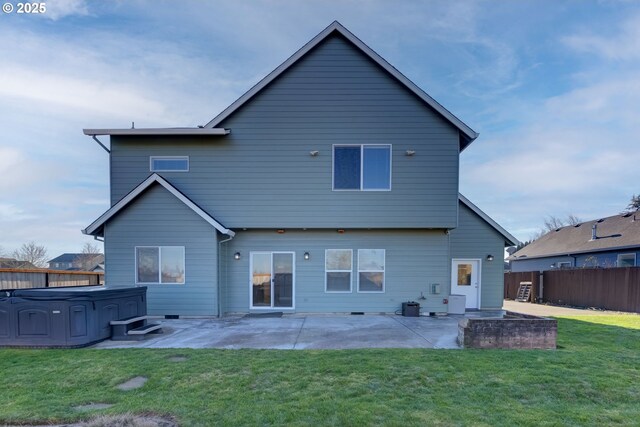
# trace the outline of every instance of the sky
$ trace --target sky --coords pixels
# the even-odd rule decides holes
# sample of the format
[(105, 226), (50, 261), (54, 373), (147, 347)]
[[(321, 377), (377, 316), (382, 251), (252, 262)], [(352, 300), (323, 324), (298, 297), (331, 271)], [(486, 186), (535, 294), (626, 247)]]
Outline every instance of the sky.
[(85, 128), (161, 127), (204, 125), (333, 21), (337, 20), (480, 135), (460, 156), (460, 191), (521, 241), (529, 239), (548, 216), (565, 217), (571, 213), (585, 220), (614, 215), (625, 209), (632, 195), (640, 193), (638, 182), (640, 119), (640, 2), (599, 0), (455, 1), (321, 0), (239, 1), (151, 0), (129, 1), (47, 0), (45, 14), (0, 13), (0, 247), (7, 253), (32, 240), (45, 246), (52, 258), (63, 252), (79, 252), (85, 242), (96, 242), (79, 232), (109, 208), (108, 154), (81, 131)]

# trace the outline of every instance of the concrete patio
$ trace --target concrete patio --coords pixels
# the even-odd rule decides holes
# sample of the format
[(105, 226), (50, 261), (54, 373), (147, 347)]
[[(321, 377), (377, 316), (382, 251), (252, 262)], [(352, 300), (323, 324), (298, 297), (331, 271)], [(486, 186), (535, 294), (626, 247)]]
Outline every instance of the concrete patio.
[(263, 349), (344, 349), (367, 348), (424, 348), (457, 349), (458, 320), (464, 317), (502, 317), (503, 311), (490, 312), (468, 312), (465, 316), (457, 315), (426, 317), (404, 317), (396, 315), (285, 315), (281, 317), (234, 317), (198, 319), (159, 320), (163, 328), (163, 334), (151, 335), (144, 341), (103, 341), (92, 348), (205, 348), (236, 349), (246, 348)]

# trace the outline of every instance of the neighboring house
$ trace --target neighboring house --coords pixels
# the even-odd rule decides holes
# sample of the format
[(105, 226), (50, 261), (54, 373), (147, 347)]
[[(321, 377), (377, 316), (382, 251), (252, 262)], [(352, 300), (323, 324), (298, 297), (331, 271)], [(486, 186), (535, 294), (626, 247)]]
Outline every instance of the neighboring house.
[(532, 271), (542, 271), (561, 268), (607, 267), (618, 267), (637, 266), (640, 255), (640, 212), (618, 215), (559, 228), (546, 234), (508, 257), (513, 272)]
[(24, 269), (39, 269), (30, 262), (26, 261), (19, 261), (14, 258), (4, 258), (0, 257), (0, 268)]
[(407, 300), (418, 300), (425, 312), (446, 312), (448, 295), (466, 293), (468, 308), (495, 309), (503, 306), (503, 248), (518, 241), (458, 192), (459, 155), (478, 135), (336, 21), (202, 128), (84, 129), (85, 135), (110, 135), (110, 170), (111, 208), (82, 232), (105, 239), (107, 286), (147, 285), (149, 313), (159, 315), (215, 315), (270, 310), (291, 312), (394, 312)]
[(94, 268), (100, 264), (104, 263), (104, 255), (102, 254), (67, 253), (63, 253), (63, 254), (49, 261), (48, 260), (49, 269), (62, 270), (76, 270), (93, 271)]

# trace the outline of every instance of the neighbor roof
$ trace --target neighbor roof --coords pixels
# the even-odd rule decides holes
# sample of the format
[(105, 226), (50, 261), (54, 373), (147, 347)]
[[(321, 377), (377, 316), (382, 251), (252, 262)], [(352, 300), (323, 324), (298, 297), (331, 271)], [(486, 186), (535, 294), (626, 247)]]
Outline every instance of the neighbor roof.
[[(511, 255), (508, 259), (515, 260), (595, 252), (633, 248), (640, 248), (640, 212), (612, 216), (601, 219), (584, 222), (579, 224), (562, 227), (548, 233)], [(592, 241), (592, 226), (597, 225), (596, 234), (597, 238)]]
[(167, 190), (220, 232), (232, 237), (236, 234), (225, 227), (216, 220), (176, 188), (158, 174), (154, 173), (136, 187), (91, 224), (86, 229), (82, 230), (83, 234), (98, 236), (103, 236), (103, 227), (106, 222), (127, 206), (138, 196), (151, 186), (152, 184), (157, 183), (163, 186)]
[(505, 240), (505, 244), (510, 246), (515, 245), (519, 243), (519, 241), (479, 208), (471, 202), (464, 196), (461, 194), (459, 194), (459, 200), (466, 206), (480, 217), (499, 233), (503, 236)]
[(316, 46), (335, 32), (341, 35), (362, 51), (366, 55), (411, 91), (455, 126), (461, 132), (460, 151), (467, 147), (471, 142), (477, 138), (478, 134), (420, 88), (338, 22), (336, 20), (254, 86), (218, 115), (205, 125), (205, 128), (214, 128), (258, 93), (303, 57)]
[(61, 262), (68, 263), (76, 261), (78, 257), (80, 257), (84, 255), (81, 253), (63, 253), (57, 257), (48, 261), (49, 263), (54, 262)]

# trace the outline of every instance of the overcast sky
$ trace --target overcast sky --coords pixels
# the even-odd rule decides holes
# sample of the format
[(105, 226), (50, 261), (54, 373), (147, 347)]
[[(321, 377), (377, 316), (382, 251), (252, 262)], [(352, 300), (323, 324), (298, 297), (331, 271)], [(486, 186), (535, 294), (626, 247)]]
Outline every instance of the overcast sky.
[(639, 193), (637, 140), (640, 134), (640, 2), (629, 1), (415, 1), (177, 1), (119, 1), (47, 0), (47, 13), (36, 15), (0, 13), (0, 245), (7, 252), (30, 240), (46, 245), (52, 258), (62, 252), (79, 252), (84, 242), (93, 241), (79, 232), (108, 208), (108, 154), (81, 132), (83, 128), (129, 127), (134, 120), (137, 127), (194, 126), (206, 123), (335, 19), (481, 135), (461, 156), (460, 191), (519, 239), (528, 239), (548, 215), (563, 216), (574, 214), (585, 220), (616, 214), (625, 208), (632, 194)]

